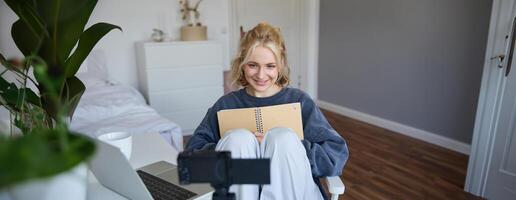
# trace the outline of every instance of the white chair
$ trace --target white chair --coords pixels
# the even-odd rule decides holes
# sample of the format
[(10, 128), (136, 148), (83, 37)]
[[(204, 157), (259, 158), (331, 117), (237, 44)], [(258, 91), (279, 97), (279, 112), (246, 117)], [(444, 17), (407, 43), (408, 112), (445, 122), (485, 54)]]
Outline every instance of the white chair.
[(339, 176), (333, 176), (331, 177), (326, 177), (325, 179), (327, 182), (328, 189), (330, 194), (331, 194), (331, 200), (337, 200), (339, 196), (345, 192), (345, 186)]

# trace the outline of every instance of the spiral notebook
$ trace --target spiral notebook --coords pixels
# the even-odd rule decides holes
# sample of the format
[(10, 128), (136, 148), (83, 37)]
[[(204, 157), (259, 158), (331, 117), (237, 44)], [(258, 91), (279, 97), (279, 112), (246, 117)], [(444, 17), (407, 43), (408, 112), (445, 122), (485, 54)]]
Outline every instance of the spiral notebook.
[(297, 103), (293, 103), (270, 106), (223, 110), (217, 112), (219, 127), (219, 132), (221, 137), (229, 130), (240, 128), (245, 128), (252, 132), (258, 132), (265, 133), (270, 129), (276, 127), (284, 127), (291, 128), (297, 134), (300, 139), (303, 139), (303, 134), (301, 110), (301, 106), (299, 102)]

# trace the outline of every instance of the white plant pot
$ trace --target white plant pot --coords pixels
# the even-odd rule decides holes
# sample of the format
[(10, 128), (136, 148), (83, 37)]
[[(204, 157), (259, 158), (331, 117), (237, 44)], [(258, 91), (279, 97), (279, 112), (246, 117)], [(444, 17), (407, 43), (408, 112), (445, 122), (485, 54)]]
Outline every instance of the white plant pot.
[(32, 200), (36, 199), (41, 200), (85, 200), (87, 191), (87, 164), (83, 162), (71, 170), (62, 173), (52, 177), (44, 179), (33, 180), (16, 186), (10, 189), (8, 192), (12, 200)]

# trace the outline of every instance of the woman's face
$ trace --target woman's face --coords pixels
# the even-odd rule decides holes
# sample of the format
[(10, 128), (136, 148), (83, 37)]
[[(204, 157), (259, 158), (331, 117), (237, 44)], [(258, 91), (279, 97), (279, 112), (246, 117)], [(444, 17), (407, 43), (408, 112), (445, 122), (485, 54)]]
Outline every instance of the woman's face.
[(257, 46), (249, 57), (249, 61), (245, 63), (243, 68), (245, 79), (249, 83), (248, 87), (248, 91), (253, 95), (258, 97), (262, 97), (271, 96), (282, 88), (275, 84), (278, 77), (279, 71), (275, 56), (271, 50), (265, 47), (261, 46)]

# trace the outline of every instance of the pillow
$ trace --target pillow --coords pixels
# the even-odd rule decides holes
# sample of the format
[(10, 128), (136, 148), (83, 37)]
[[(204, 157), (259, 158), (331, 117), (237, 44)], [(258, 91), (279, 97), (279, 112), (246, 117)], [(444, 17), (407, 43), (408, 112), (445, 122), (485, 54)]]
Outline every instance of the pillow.
[(104, 84), (108, 81), (109, 77), (106, 65), (106, 57), (104, 51), (100, 49), (94, 49), (85, 60), (80, 67), (76, 75), (85, 85), (87, 87), (94, 86), (100, 84)]

